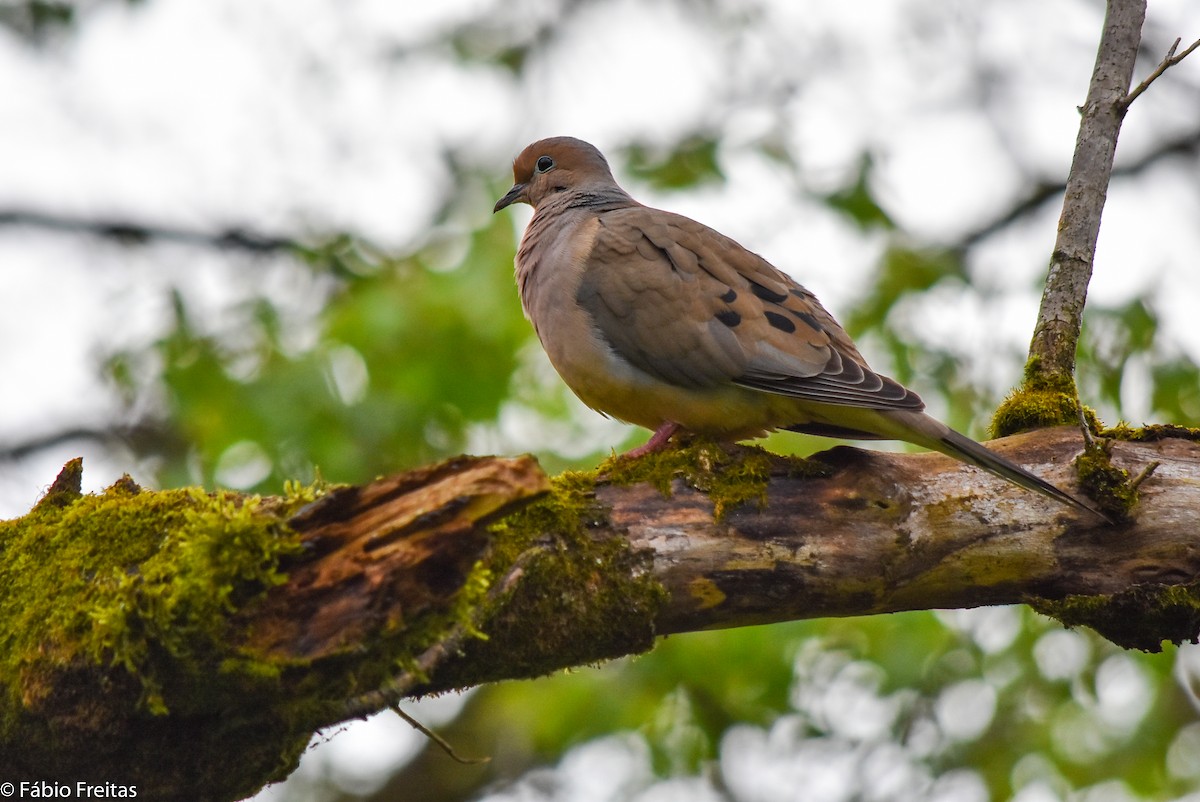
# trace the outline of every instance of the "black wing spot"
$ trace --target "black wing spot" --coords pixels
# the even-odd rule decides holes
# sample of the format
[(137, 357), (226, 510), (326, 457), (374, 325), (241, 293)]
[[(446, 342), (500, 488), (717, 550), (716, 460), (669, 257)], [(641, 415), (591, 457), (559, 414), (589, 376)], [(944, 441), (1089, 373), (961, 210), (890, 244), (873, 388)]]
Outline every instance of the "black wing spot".
[(728, 291), (718, 298), (723, 302), (729, 304), (733, 303), (738, 298), (737, 292), (733, 289), (729, 287)]
[(810, 313), (802, 311), (788, 310), (797, 318), (816, 331), (826, 331), (825, 327)]
[(727, 309), (716, 313), (715, 317), (728, 327), (733, 328), (740, 324), (741, 320), (740, 314), (733, 310)]
[(792, 333), (796, 330), (796, 326), (794, 322), (785, 316), (765, 309), (764, 315), (771, 326), (787, 333)]
[(754, 295), (763, 300), (773, 303), (780, 304), (788, 298), (787, 293), (778, 293), (766, 287), (751, 281), (751, 289)]

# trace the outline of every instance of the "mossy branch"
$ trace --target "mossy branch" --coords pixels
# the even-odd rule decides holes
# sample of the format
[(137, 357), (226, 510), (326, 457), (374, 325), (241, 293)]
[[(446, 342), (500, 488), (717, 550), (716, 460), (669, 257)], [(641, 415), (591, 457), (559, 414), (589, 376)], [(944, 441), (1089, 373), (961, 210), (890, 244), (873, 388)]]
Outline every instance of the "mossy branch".
[[(1027, 602), (1071, 625), (1087, 624), (1124, 646), (1148, 649), (1195, 637), (1200, 620), (1200, 557), (1193, 524), (1200, 501), (1200, 432), (1172, 427), (1112, 431), (1111, 460), (1129, 467), (1158, 462), (1126, 524), (1109, 528), (936, 454), (901, 455), (836, 448), (811, 463), (701, 442), (637, 462), (612, 461), (596, 474), (568, 473), (549, 481), (531, 459), (461, 458), (358, 487), (293, 489), (280, 499), (141, 489), (125, 478), (99, 496), (79, 494), (80, 463), (70, 463), (33, 512), (0, 528), (0, 776), (52, 776), (61, 782), (117, 775), (151, 798), (237, 799), (290, 771), (314, 729), (387, 707), (404, 697), (510, 678), (534, 676), (650, 649), (657, 635), (804, 618)], [(1066, 428), (1023, 435), (992, 444), (1008, 456), (1065, 485), (1080, 435)]]

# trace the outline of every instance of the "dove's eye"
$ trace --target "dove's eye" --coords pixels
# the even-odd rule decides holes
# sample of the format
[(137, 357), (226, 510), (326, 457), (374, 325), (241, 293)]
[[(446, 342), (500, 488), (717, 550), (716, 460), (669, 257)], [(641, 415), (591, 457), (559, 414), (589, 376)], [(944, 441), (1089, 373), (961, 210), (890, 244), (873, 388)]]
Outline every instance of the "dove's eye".
[(548, 156), (541, 156), (536, 163), (536, 169), (538, 173), (545, 173), (552, 169), (555, 165), (554, 160)]

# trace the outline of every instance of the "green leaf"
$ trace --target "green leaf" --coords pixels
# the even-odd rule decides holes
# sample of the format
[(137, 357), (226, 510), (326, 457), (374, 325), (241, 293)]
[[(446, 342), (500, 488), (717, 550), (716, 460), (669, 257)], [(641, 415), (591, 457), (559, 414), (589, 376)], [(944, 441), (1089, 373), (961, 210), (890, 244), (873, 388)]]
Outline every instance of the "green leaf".
[(634, 144), (627, 150), (629, 171), (636, 177), (659, 189), (677, 190), (711, 182), (721, 182), (725, 180), (718, 162), (719, 140), (710, 136), (694, 135), (675, 145), (667, 154), (646, 145)]
[(872, 193), (870, 184), (874, 161), (867, 152), (860, 157), (859, 168), (852, 186), (824, 196), (820, 199), (829, 207), (846, 215), (861, 229), (865, 231), (876, 229), (895, 230), (897, 226), (886, 212), (876, 201)]

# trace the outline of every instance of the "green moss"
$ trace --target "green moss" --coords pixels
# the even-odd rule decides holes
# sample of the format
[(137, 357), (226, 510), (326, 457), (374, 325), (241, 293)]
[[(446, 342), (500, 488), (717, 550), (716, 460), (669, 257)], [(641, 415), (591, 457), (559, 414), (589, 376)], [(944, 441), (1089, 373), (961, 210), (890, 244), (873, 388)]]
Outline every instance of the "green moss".
[[(487, 559), (465, 564), (465, 580), (447, 600), (409, 619), (382, 622), (370, 644), (316, 661), (259, 653), (245, 623), (256, 621), (255, 603), (285, 580), (290, 558), (302, 554), (301, 538), (283, 522), (326, 492), (322, 482), (306, 487), (289, 483), (283, 496), (269, 499), (187, 489), (158, 492), (144, 491), (126, 477), (99, 495), (79, 494), (79, 464), (71, 463), (34, 510), (19, 520), (0, 522), (0, 774), (22, 766), (52, 767), (56, 775), (94, 776), (96, 771), (116, 772), (157, 798), (190, 798), (189, 789), (202, 788), (213, 797), (240, 798), (256, 791), (266, 776), (283, 777), (294, 766), (314, 728), (343, 719), (347, 699), (380, 686), (459, 625), (471, 628), (488, 609), (496, 566)], [(508, 543), (500, 567), (519, 559), (518, 544)], [(156, 764), (139, 763), (147, 748), (155, 750)], [(572, 482), (560, 482), (565, 498)]]
[(1081, 487), (1085, 493), (1101, 510), (1119, 522), (1128, 518), (1137, 501), (1138, 494), (1127, 471), (1115, 465), (1110, 458), (1111, 444), (1111, 440), (1088, 445), (1074, 460)]
[[(470, 643), (462, 661), (441, 666), (435, 679), (438, 690), (457, 686), (460, 675), (478, 683), (500, 677), (539, 676), (568, 665), (593, 662), (648, 650), (654, 644), (656, 614), (667, 600), (666, 591), (649, 570), (651, 554), (632, 551), (626, 538), (614, 536), (605, 524), (607, 513), (595, 495), (598, 482), (623, 485), (646, 482), (668, 495), (675, 480), (679, 478), (710, 496), (717, 518), (743, 504), (764, 504), (771, 474), (827, 475), (828, 468), (816, 462), (778, 457), (760, 449), (721, 445), (696, 439), (681, 448), (664, 450), (633, 460), (616, 457), (602, 465), (597, 473), (567, 472), (551, 480), (551, 493), (490, 526), (494, 544), (485, 566), (491, 581), (499, 585), (478, 607), (479, 627), (486, 637)], [(508, 591), (509, 577), (520, 576)]]
[[(1082, 406), (1083, 416), (1091, 433), (1102, 440), (1101, 444), (1088, 446), (1075, 461), (1081, 485), (1087, 496), (1094, 500), (1101, 510), (1117, 521), (1127, 520), (1138, 498), (1137, 489), (1127, 471), (1114, 465), (1110, 458), (1111, 446), (1102, 444), (1104, 440), (1140, 441), (1145, 442), (1173, 438), (1200, 440), (1200, 429), (1168, 424), (1157, 424), (1134, 428), (1123, 422), (1105, 429), (1092, 409)], [(1080, 407), (1072, 378), (1043, 373), (1039, 371), (1040, 361), (1032, 356), (1026, 366), (1024, 386), (1010, 394), (994, 414), (990, 429), (990, 437), (997, 438), (1032, 429), (1061, 425), (1079, 425)]]
[[(160, 714), (171, 705), (163, 690), (178, 671), (200, 675), (211, 669), (212, 654), (228, 654), (229, 616), (241, 606), (285, 579), (279, 561), (299, 548), (298, 538), (273, 515), (259, 513), (259, 500), (223, 493), (208, 495), (196, 490), (144, 491), (126, 477), (98, 496), (49, 495), (26, 517), (0, 524), (0, 684), (9, 691), (5, 706), (9, 714), (48, 692), (54, 675), (68, 665), (119, 666), (141, 683), (146, 708)], [(247, 654), (246, 659), (216, 666), (212, 673), (260, 678), (277, 676), (278, 671)]]
[(81, 496), (82, 474), (82, 458), (75, 458), (66, 463), (47, 492), (38, 503), (37, 507), (65, 507), (72, 503)]
[(1023, 372), (1022, 389), (1036, 392), (1047, 391), (1060, 393), (1074, 399), (1078, 399), (1078, 392), (1072, 371), (1062, 371), (1047, 367), (1039, 355), (1030, 355), (1026, 362)]
[(1113, 464), (1110, 457), (1113, 441), (1150, 442), (1173, 438), (1192, 440), (1200, 440), (1200, 429), (1168, 424), (1155, 424), (1135, 428), (1121, 421), (1114, 427), (1100, 429), (1096, 434), (1102, 439), (1096, 444), (1088, 446), (1075, 460), (1080, 482), (1086, 494), (1095, 501), (1102, 510), (1118, 521), (1128, 519), (1138, 500), (1137, 484), (1144, 475), (1137, 480), (1132, 480), (1128, 471)]
[(1028, 601), (1035, 610), (1058, 620), (1068, 627), (1086, 625), (1119, 646), (1129, 649), (1134, 648), (1149, 652), (1160, 652), (1163, 640), (1178, 644), (1188, 641), (1195, 643), (1200, 632), (1200, 581), (1184, 585), (1138, 585), (1111, 595), (1086, 596), (1074, 595), (1055, 600), (1035, 598)]
[(814, 460), (776, 455), (757, 447), (728, 445), (696, 437), (681, 447), (660, 450), (635, 459), (614, 456), (600, 466), (599, 472), (608, 481), (619, 486), (645, 482), (652, 485), (665, 495), (669, 495), (672, 481), (680, 479), (708, 496), (714, 505), (714, 519), (721, 520), (730, 511), (744, 504), (756, 504), (760, 509), (766, 505), (768, 484), (772, 474), (779, 473), (790, 476), (826, 476), (830, 472), (828, 467)]
[(263, 511), (269, 511), (281, 518), (289, 518), (299, 512), (301, 508), (316, 501), (332, 491), (346, 486), (329, 482), (323, 477), (319, 469), (315, 469), (315, 477), (311, 483), (305, 484), (297, 480), (285, 480), (283, 484), (283, 495), (269, 497), (262, 500)]
[[(488, 667), (493, 665), (496, 677), (537, 677), (569, 665), (644, 651), (653, 646), (655, 615), (666, 599), (665, 590), (647, 569), (649, 556), (632, 551), (626, 539), (593, 532), (593, 525), (606, 515), (595, 498), (595, 475), (570, 471), (552, 479), (550, 494), (492, 524), (493, 547), (483, 569), (501, 585), (500, 591), (476, 606), (475, 611), (484, 638), (470, 642), (462, 669), (475, 683), (489, 680)], [(461, 667), (451, 663), (438, 672), (437, 686), (443, 688), (460, 684), (454, 673)], [(508, 589), (504, 580), (520, 576)]]
[(994, 413), (989, 430), (989, 436), (994, 439), (1034, 429), (1077, 423), (1079, 418), (1078, 403), (1072, 395), (1052, 390), (1036, 390), (1018, 389), (1009, 394)]
[[(994, 414), (989, 429), (989, 436), (994, 439), (1034, 429), (1065, 425), (1078, 425), (1080, 418), (1080, 404), (1074, 380), (1070, 374), (1062, 375), (1044, 372), (1041, 368), (1041, 360), (1036, 356), (1031, 356), (1026, 364), (1022, 386), (1011, 393), (1001, 404)], [(1083, 407), (1083, 414), (1090, 428), (1095, 431), (1100, 425), (1093, 409)]]
[(1119, 422), (1115, 427), (1102, 429), (1098, 436), (1123, 441), (1150, 442), (1173, 438), (1200, 441), (1200, 428), (1188, 427), (1172, 424), (1152, 424), (1139, 427), (1132, 427), (1124, 422)]

